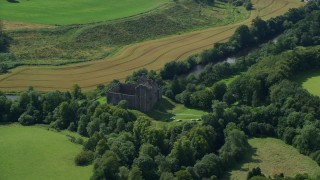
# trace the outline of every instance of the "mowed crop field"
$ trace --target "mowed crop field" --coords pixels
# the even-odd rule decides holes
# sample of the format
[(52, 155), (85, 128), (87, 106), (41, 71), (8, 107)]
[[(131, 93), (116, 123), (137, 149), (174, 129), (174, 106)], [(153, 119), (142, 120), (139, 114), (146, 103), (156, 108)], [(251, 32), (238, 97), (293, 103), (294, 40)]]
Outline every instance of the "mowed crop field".
[(66, 180), (64, 179), (73, 180), (85, 180), (89, 179), (92, 173), (92, 166), (82, 167), (75, 166), (74, 162), (74, 158), (81, 150), (82, 146), (73, 143), (68, 140), (67, 136), (61, 133), (50, 131), (43, 127), (31, 126), (33, 127), (26, 127), (14, 124), (15, 125), (0, 125), (0, 179), (8, 179), (13, 180), (26, 179)]
[(61, 25), (72, 24), (79, 24), (103, 21), (117, 19), (134, 15), (145, 12), (170, 1), (168, 0), (45, 0), (47, 1), (39, 0), (11, 0), (17, 3), (9, 2), (6, 0), (2, 0), (0, 3), (0, 19), (13, 21), (46, 24), (57, 24)]
[(253, 149), (253, 153), (248, 157), (244, 163), (238, 165), (236, 169), (227, 174), (224, 179), (238, 180), (242, 179), (246, 179), (248, 171), (256, 167), (260, 167), (264, 175), (273, 177), (273, 175), (282, 173), (286, 176), (294, 177), (297, 173), (307, 173), (314, 177), (320, 174), (320, 168), (317, 163), (310, 158), (299, 153), (298, 150), (291, 146), (286, 144), (282, 141), (278, 139), (270, 138), (256, 138), (248, 140)]
[(195, 54), (212, 47), (214, 43), (225, 41), (232, 35), (237, 27), (242, 24), (250, 25), (252, 20), (259, 15), (262, 19), (267, 19), (284, 14), (291, 8), (299, 7), (304, 4), (297, 0), (251, 0), (254, 4), (254, 9), (251, 13), (250, 18), (242, 22), (230, 25), (213, 28), (155, 40), (147, 41), (127, 46), (113, 56), (104, 60), (59, 67), (21, 67), (11, 70), (10, 73), (0, 76), (0, 90), (5, 91), (19, 91), (24, 90), (31, 85), (36, 89), (41, 91), (62, 90), (69, 90), (73, 84), (79, 84), (85, 90), (91, 90), (95, 88), (97, 84), (104, 84), (116, 79), (123, 80), (134, 72), (142, 68), (159, 71), (166, 63), (175, 60), (182, 60), (193, 54)]

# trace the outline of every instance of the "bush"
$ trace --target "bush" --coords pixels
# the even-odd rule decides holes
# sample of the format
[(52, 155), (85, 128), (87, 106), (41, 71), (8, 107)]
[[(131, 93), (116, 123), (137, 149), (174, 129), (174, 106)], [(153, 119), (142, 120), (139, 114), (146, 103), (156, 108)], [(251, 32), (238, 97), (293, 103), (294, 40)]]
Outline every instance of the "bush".
[(75, 143), (82, 145), (84, 144), (84, 140), (82, 138), (78, 137), (75, 141)]
[(0, 64), (0, 74), (7, 73), (8, 70), (8, 66), (5, 64)]
[(83, 151), (75, 157), (75, 164), (78, 166), (84, 166), (88, 165), (92, 163), (94, 159), (94, 153), (91, 151)]
[(320, 165), (320, 150), (317, 151), (313, 153), (311, 153), (310, 157)]
[(19, 118), (18, 120), (20, 124), (28, 126), (29, 125), (31, 125), (35, 123), (35, 121), (33, 117), (25, 113), (23, 113)]

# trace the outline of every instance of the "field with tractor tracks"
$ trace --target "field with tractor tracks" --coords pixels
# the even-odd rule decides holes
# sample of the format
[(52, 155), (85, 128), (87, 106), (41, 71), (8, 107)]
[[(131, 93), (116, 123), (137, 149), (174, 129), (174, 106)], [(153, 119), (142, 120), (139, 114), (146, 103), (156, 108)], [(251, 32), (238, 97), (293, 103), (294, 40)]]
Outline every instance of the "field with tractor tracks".
[(250, 18), (235, 24), (207, 29), (170, 37), (138, 43), (126, 46), (116, 54), (111, 57), (104, 60), (57, 67), (20, 67), (13, 69), (10, 73), (0, 76), (0, 90), (7, 91), (19, 91), (24, 90), (31, 85), (36, 89), (41, 91), (62, 90), (69, 90), (73, 84), (79, 84), (85, 90), (90, 90), (95, 88), (97, 84), (102, 84), (107, 83), (115, 79), (123, 80), (129, 75), (141, 68), (145, 68), (158, 71), (168, 62), (175, 60), (182, 60), (193, 54), (195, 54), (212, 47), (214, 43), (226, 41), (232, 35), (237, 27), (242, 24), (250, 25), (252, 20), (259, 15), (263, 19), (267, 19), (284, 14), (291, 8), (299, 7), (303, 5), (299, 0), (251, 0), (254, 4), (254, 9), (251, 13)]

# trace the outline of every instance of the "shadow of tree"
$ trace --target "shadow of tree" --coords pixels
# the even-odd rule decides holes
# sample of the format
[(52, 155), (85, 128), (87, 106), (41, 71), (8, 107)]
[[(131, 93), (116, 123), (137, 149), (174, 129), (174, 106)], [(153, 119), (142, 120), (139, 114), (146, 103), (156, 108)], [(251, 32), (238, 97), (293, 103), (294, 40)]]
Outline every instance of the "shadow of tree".
[(303, 84), (303, 83), (307, 82), (310, 78), (320, 76), (320, 71), (318, 70), (312, 70), (310, 71), (297, 74), (294, 78), (293, 76), (293, 80), (299, 84), (301, 87)]
[(249, 163), (258, 163), (263, 162), (259, 159), (257, 159), (257, 153), (256, 155), (257, 149), (258, 148), (253, 148), (251, 147), (247, 153), (243, 155), (242, 160), (238, 162), (230, 169), (229, 170), (222, 178), (224, 180), (230, 180), (232, 175), (231, 172), (235, 170), (246, 172), (250, 171), (253, 167), (243, 167), (244, 164)]
[(7, 2), (12, 3), (21, 3), (17, 0), (7, 0)]

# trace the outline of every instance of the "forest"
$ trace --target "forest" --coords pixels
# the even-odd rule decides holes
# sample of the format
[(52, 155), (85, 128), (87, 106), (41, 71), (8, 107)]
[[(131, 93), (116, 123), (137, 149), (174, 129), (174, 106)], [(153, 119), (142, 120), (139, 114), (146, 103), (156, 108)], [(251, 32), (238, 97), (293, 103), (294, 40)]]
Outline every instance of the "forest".
[[(228, 42), (216, 44), (213, 48), (204, 52), (198, 57), (191, 57), (184, 61), (174, 61), (168, 64), (158, 73), (144, 69), (132, 74), (126, 81), (136, 81), (141, 74), (146, 73), (148, 77), (157, 81), (164, 89), (164, 95), (186, 106), (207, 111), (209, 113), (202, 117), (202, 123), (191, 122), (169, 128), (161, 128), (153, 126), (151, 119), (127, 108), (126, 102), (122, 101), (116, 106), (99, 103), (96, 98), (105, 94), (116, 81), (106, 85), (98, 85), (95, 91), (85, 94), (78, 85), (74, 85), (70, 91), (64, 92), (59, 91), (44, 93), (38, 92), (31, 87), (26, 91), (20, 94), (18, 100), (13, 101), (7, 98), (4, 93), (0, 93), (0, 117), (1, 123), (10, 123), (17, 122), (26, 126), (37, 124), (46, 124), (58, 130), (68, 129), (88, 138), (88, 140), (74, 139), (75, 143), (83, 144), (83, 150), (75, 159), (75, 163), (81, 167), (90, 164), (94, 165), (92, 180), (101, 179), (130, 179), (134, 180), (145, 179), (218, 179), (234, 165), (251, 148), (248, 142), (248, 138), (255, 137), (276, 137), (298, 149), (300, 153), (308, 155), (320, 165), (320, 98), (312, 95), (292, 80), (295, 74), (320, 68), (320, 0), (314, 0), (303, 7), (291, 10), (284, 15), (265, 21), (259, 18), (253, 20), (251, 28), (245, 25), (239, 27)], [(247, 174), (249, 179), (313, 179), (306, 174), (299, 174), (295, 177), (286, 177), (282, 174), (271, 177), (264, 177), (259, 168), (255, 168)], [(235, 63), (221, 63), (224, 59), (247, 49), (252, 50), (248, 55), (237, 58)], [(198, 75), (191, 73), (192, 68), (197, 65), (205, 66), (204, 70)], [(5, 36), (0, 32), (0, 44), (6, 44)], [(227, 84), (221, 80), (235, 76), (234, 80)], [(276, 41), (269, 41), (276, 37)]]

